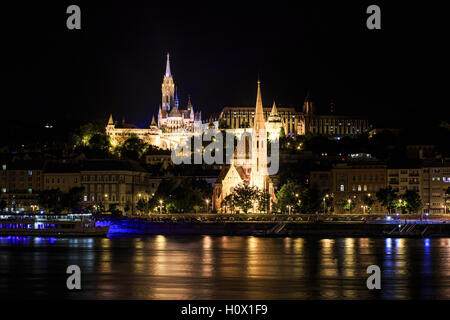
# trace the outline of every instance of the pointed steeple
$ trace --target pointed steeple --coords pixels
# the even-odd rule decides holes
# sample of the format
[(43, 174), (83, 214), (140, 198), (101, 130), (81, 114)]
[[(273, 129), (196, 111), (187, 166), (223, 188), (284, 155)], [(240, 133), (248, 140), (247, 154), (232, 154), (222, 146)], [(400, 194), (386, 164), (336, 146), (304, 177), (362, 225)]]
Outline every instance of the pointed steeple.
[(152, 119), (151, 126), (156, 126), (156, 123), (154, 115), (153, 114)]
[(271, 114), (269, 115), (273, 116), (277, 116), (278, 114), (278, 113), (275, 101), (273, 102), (273, 106), (271, 112)]
[(265, 122), (264, 118), (262, 102), (260, 86), (260, 82), (258, 79), (257, 85), (258, 83), (257, 93), (256, 108), (255, 112), (254, 125), (254, 129), (256, 130), (260, 130), (265, 129)]
[(170, 57), (169, 53), (167, 53), (167, 57), (166, 68), (165, 77), (168, 78), (172, 76), (171, 74), (170, 63)]
[(114, 125), (113, 118), (112, 119), (112, 114), (110, 114), (108, 122), (108, 125)]
[(303, 113), (308, 114), (312, 114), (314, 111), (314, 106), (311, 98), (310, 91), (308, 90), (304, 101), (303, 108)]
[(254, 125), (252, 133), (252, 145), (251, 156), (252, 160), (251, 167), (251, 175), (250, 184), (257, 187), (261, 190), (266, 190), (267, 174), (267, 133), (265, 125), (262, 102), (260, 85), (260, 81), (258, 79), (258, 85), (256, 106), (254, 122)]
[(175, 105), (177, 108), (178, 110), (179, 106), (179, 100), (178, 98), (177, 87), (175, 87)]
[(278, 112), (275, 101), (274, 101), (272, 109), (270, 114), (268, 118), (268, 122), (270, 123), (281, 122), (281, 118)]
[(192, 104), (190, 95), (188, 95), (187, 109), (191, 109), (192, 108)]

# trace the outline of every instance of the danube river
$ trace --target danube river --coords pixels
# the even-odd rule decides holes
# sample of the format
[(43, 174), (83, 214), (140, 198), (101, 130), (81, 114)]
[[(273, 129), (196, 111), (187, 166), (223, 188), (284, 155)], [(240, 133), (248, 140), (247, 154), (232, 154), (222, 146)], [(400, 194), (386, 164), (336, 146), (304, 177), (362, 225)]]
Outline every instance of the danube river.
[[(450, 238), (416, 239), (388, 238), (339, 238), (331, 239), (309, 238), (268, 238), (229, 236), (164, 236), (160, 235), (137, 238), (64, 238), (0, 237), (0, 298), (137, 299), (436, 299), (450, 299)], [(70, 291), (66, 289), (67, 265), (79, 265), (82, 273), (82, 291)], [(376, 264), (382, 269), (382, 290), (368, 290), (366, 286), (366, 267)]]

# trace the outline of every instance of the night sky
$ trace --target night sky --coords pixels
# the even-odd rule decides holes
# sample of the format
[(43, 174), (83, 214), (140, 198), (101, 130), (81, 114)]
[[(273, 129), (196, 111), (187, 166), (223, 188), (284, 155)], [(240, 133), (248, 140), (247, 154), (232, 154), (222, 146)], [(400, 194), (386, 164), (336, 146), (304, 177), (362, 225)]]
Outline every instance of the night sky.
[[(281, 2), (215, 2), (200, 3), (186, 1), (181, 4), (170, 1), (171, 6), (155, 7), (150, 0), (145, 2), (129, 1), (87, 1), (55, 2), (39, 1), (2, 5), (1, 32), (3, 57), (1, 61), (2, 76), (5, 81), (0, 99), (4, 123), (19, 120), (25, 122), (87, 120), (106, 120), (110, 112), (118, 119), (145, 126), (157, 112), (161, 97), (161, 84), (165, 66), (165, 54), (170, 51), (174, 79), (178, 89), (180, 105), (184, 108), (190, 93), (195, 110), (203, 110), (203, 119), (226, 106), (252, 106), (255, 102), (257, 77), (261, 79), (263, 104), (270, 107), (274, 98), (279, 105), (294, 106), (300, 110), (307, 90), (311, 91), (318, 113), (329, 113), (330, 99), (334, 101), (336, 114), (364, 115), (383, 125), (398, 122), (412, 122), (418, 119), (448, 120), (448, 101), (441, 98), (448, 88), (446, 66), (448, 56), (446, 26), (443, 7), (427, 2), (419, 6), (410, 2), (395, 1), (397, 5), (374, 2), (343, 1), (329, 3), (318, 1), (299, 2), (295, 7)], [(367, 30), (366, 25), (366, 7), (371, 4), (380, 4), (382, 15), (382, 30)], [(71, 4), (80, 5), (82, 13), (82, 27), (80, 31), (66, 29), (66, 7)]]

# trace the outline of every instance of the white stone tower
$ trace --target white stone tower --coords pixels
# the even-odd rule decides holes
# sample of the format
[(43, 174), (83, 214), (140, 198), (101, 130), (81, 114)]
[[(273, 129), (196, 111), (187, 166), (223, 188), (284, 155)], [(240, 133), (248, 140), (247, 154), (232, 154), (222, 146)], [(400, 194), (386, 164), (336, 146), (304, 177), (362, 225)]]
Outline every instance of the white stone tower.
[(162, 93), (162, 110), (165, 110), (170, 111), (172, 106), (175, 104), (175, 86), (172, 75), (171, 76), (170, 61), (170, 56), (168, 52), (167, 54), (166, 71), (163, 80), (161, 89)]
[(250, 184), (257, 187), (261, 190), (267, 190), (268, 186), (267, 154), (267, 134), (265, 126), (265, 122), (262, 103), (260, 85), (260, 81), (258, 80), (257, 96), (254, 123), (252, 134), (252, 150), (251, 155), (252, 159), (251, 174)]

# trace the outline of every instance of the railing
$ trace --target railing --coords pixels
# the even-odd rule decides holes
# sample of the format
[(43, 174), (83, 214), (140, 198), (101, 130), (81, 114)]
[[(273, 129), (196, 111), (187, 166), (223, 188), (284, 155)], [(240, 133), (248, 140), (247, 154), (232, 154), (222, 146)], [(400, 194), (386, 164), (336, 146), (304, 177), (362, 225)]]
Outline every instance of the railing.
[(450, 223), (450, 215), (438, 214), (430, 215), (421, 219), (421, 214), (403, 214), (398, 216), (394, 214), (322, 214), (246, 214), (170, 214), (165, 213), (161, 214), (157, 214), (134, 216), (129, 218), (142, 219), (146, 219), (154, 221), (193, 222), (273, 222), (277, 223), (282, 222), (307, 223), (315, 222), (328, 223), (341, 223), (345, 222), (354, 223), (360, 223), (405, 224), (411, 223), (416, 224), (445, 223)]

